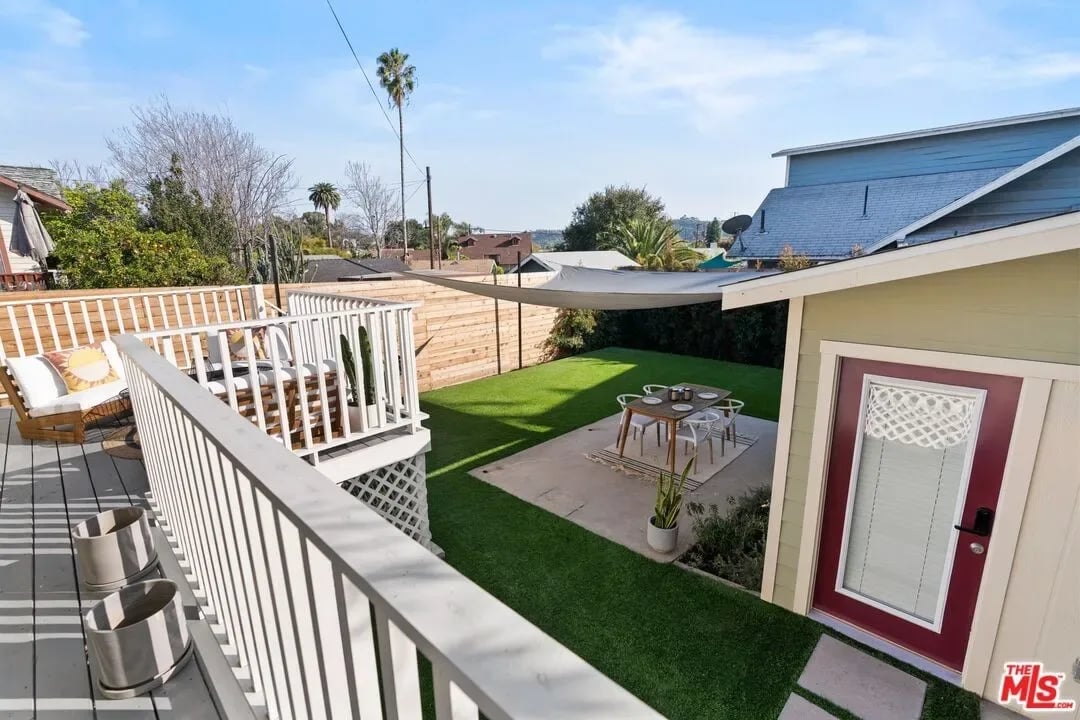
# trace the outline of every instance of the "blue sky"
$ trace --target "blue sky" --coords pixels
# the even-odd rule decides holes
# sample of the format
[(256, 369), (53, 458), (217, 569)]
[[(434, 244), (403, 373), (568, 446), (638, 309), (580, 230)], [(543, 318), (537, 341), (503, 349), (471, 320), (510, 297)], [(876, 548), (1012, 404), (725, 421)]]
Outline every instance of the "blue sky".
[[(1080, 105), (1080, 3), (1075, 0), (894, 0), (653, 3), (476, 0), (376, 3), (335, 0), (338, 11), (370, 73), (377, 53), (395, 46), (411, 54), (420, 84), (406, 115), (406, 143), (421, 165), (432, 165), (436, 210), (497, 230), (564, 226), (577, 203), (606, 184), (641, 184), (664, 199), (671, 214), (707, 217), (753, 211), (769, 188), (783, 184), (783, 160), (769, 158), (779, 148)], [(296, 158), (298, 211), (302, 189), (319, 180), (342, 181), (345, 160), (365, 160), (389, 181), (397, 178), (397, 143), (321, 0), (185, 0), (1, 0), (0, 163), (46, 164), (51, 160), (107, 161), (104, 139), (130, 118), (130, 108), (164, 94), (176, 105), (229, 114), (269, 149)], [(409, 201), (410, 216), (426, 210), (422, 191)], [(421, 177), (410, 165), (408, 179)]]

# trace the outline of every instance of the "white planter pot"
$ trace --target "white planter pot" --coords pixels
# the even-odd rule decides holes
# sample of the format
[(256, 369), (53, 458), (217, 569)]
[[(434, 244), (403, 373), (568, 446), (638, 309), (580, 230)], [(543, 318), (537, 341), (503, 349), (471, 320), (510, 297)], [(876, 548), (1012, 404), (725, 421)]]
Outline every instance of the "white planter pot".
[(661, 529), (653, 525), (653, 517), (650, 517), (647, 523), (647, 543), (654, 550), (661, 553), (668, 553), (673, 552), (677, 544), (678, 528), (678, 523), (675, 527), (668, 529)]
[[(350, 427), (353, 432), (358, 431), (361, 425), (361, 407), (352, 405), (348, 405), (348, 414)], [(366, 414), (367, 428), (377, 427), (379, 418), (378, 405), (374, 404), (372, 405), (367, 405), (362, 409)]]
[(109, 595), (94, 605), (84, 618), (87, 645), (92, 657), (100, 691), (106, 698), (115, 699), (133, 697), (160, 686), (181, 669), (193, 653), (179, 588), (173, 581), (156, 579), (133, 584)]
[(157, 565), (157, 556), (146, 512), (143, 508), (132, 506), (105, 511), (77, 525), (71, 530), (82, 583), (87, 589), (95, 591), (111, 591), (124, 586), (144, 576)]

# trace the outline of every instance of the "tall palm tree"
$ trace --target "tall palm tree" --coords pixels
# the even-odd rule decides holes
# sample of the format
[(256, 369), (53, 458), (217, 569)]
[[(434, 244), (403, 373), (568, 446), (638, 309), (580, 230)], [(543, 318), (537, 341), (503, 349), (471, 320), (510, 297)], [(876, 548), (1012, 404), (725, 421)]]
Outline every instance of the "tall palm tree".
[(632, 259), (646, 269), (655, 270), (692, 270), (700, 259), (697, 253), (680, 238), (676, 227), (667, 218), (655, 217), (653, 218), (635, 218), (618, 223), (601, 243), (603, 249), (615, 250)]
[(309, 199), (317, 210), (324, 210), (326, 222), (327, 242), (329, 247), (333, 247), (331, 233), (330, 211), (339, 208), (341, 201), (341, 195), (335, 186), (328, 182), (319, 182), (309, 188)]
[(397, 108), (399, 119), (399, 143), (403, 248), (403, 259), (408, 253), (404, 168), (404, 152), (403, 106), (415, 89), (416, 81), (416, 67), (408, 64), (409, 55), (394, 48), (381, 54), (377, 58), (378, 65), (376, 73), (382, 86), (387, 92), (389, 106)]

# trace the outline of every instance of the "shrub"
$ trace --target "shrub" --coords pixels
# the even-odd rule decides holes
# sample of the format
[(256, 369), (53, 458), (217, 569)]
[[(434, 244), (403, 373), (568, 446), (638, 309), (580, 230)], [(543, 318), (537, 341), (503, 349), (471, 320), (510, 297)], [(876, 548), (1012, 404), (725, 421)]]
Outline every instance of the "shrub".
[(581, 352), (585, 347), (587, 339), (593, 332), (596, 326), (595, 311), (563, 308), (558, 311), (555, 322), (549, 335), (544, 342), (545, 355), (549, 360)]
[(754, 591), (760, 590), (769, 512), (770, 488), (763, 486), (736, 497), (728, 497), (728, 510), (723, 514), (715, 503), (707, 509), (699, 503), (688, 503), (688, 512), (694, 520), (694, 529), (697, 540), (682, 559), (686, 564), (736, 583)]

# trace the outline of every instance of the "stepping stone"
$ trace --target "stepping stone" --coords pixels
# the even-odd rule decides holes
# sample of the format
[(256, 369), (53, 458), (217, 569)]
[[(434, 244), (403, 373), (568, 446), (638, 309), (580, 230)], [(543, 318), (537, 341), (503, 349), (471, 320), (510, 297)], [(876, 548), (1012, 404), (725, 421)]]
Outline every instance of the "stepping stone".
[(926, 683), (903, 671), (827, 635), (822, 635), (807, 665), (799, 679), (800, 686), (865, 720), (919, 720), (926, 690)]
[(836, 720), (835, 716), (829, 713), (825, 710), (807, 700), (801, 696), (793, 693), (789, 698), (777, 720)]

